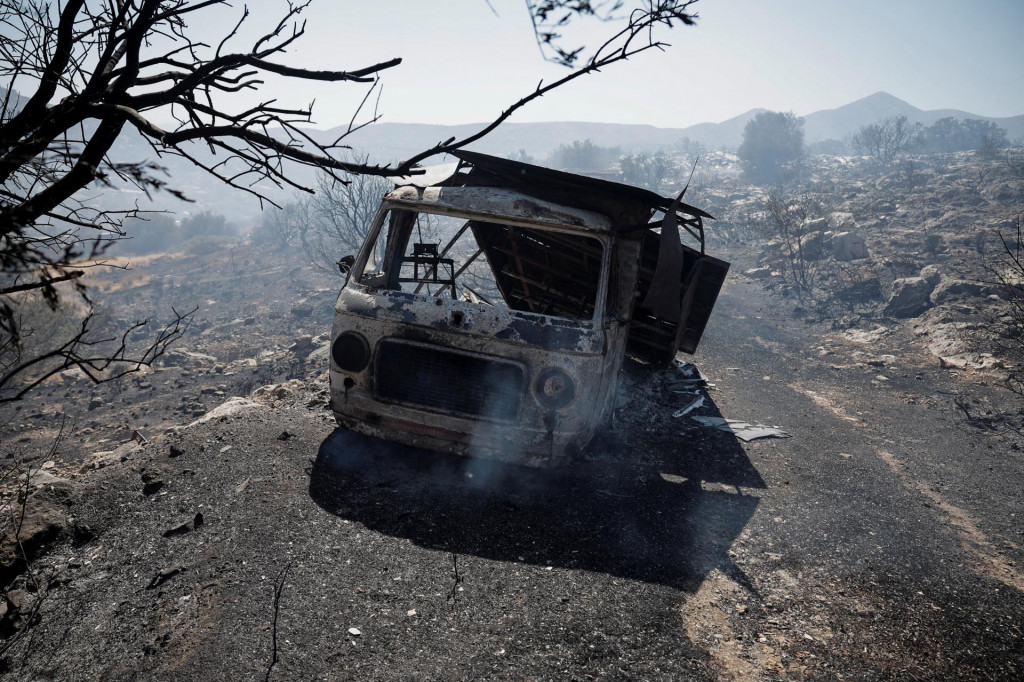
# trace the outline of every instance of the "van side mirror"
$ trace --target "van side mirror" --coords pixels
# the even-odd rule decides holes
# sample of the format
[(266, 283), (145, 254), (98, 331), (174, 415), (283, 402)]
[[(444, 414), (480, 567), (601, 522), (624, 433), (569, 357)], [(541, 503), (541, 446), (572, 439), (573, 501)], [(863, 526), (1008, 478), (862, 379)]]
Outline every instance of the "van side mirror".
[(355, 261), (355, 255), (347, 255), (339, 260), (337, 263), (339, 270), (342, 275), (348, 275)]

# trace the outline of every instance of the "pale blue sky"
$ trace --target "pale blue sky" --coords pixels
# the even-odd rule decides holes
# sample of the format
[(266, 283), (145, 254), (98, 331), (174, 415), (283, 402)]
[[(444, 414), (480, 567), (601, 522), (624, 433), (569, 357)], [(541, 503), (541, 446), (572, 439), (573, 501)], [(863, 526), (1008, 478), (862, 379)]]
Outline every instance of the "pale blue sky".
[[(555, 91), (516, 115), (514, 121), (573, 120), (649, 124), (671, 128), (730, 118), (756, 107), (805, 113), (840, 106), (883, 89), (923, 109), (956, 108), (987, 116), (1024, 115), (1024, 0), (885, 0), (702, 0), (694, 6), (700, 17), (697, 27), (680, 27), (662, 37), (673, 44), (664, 52), (651, 51)], [(405, 63), (383, 74), (382, 120), (450, 124), (488, 121), (543, 79), (550, 81), (566, 73), (563, 68), (543, 61), (535, 43), (523, 0), (491, 0), (494, 12), (484, 0), (315, 0), (303, 15), (308, 21), (307, 34), (281, 62), (317, 69), (352, 69), (399, 56)], [(290, 81), (269, 75), (260, 95), (291, 104), (316, 101), (314, 116), (317, 127), (326, 128), (346, 124), (363, 93), (360, 86)], [(236, 6), (193, 14), (191, 31), (215, 45), (242, 13), (240, 0)], [(286, 0), (248, 0), (251, 15), (243, 38), (277, 23)], [(614, 27), (594, 23), (578, 26), (572, 38), (594, 45)], [(244, 109), (250, 102), (241, 100), (230, 108)]]
[[(861, 0), (857, 2), (814, 0), (702, 0), (695, 7), (701, 16), (697, 26), (679, 28), (664, 37), (673, 44), (666, 52), (650, 52), (554, 92), (515, 117), (515, 121), (574, 120), (640, 123), (672, 127), (726, 119), (758, 106), (801, 113), (839, 106), (882, 89), (923, 109), (957, 108), (988, 116), (1024, 115), (1024, 0), (978, 0), (968, 3), (945, 0)], [(521, 0), (491, 0), (497, 17), (482, 0), (384, 0), (376, 2), (321, 2), (310, 8), (308, 33), (294, 57), (322, 68), (349, 68), (396, 56), (404, 57), (404, 64), (385, 75), (381, 109), (386, 121), (462, 123), (488, 120), (543, 79), (561, 76), (562, 68), (541, 61)], [(317, 93), (316, 120), (321, 128), (346, 122), (351, 106), (350, 87), (332, 86)], [(592, 41), (611, 26), (599, 25), (579, 29)], [(259, 2), (269, 11), (274, 2)]]

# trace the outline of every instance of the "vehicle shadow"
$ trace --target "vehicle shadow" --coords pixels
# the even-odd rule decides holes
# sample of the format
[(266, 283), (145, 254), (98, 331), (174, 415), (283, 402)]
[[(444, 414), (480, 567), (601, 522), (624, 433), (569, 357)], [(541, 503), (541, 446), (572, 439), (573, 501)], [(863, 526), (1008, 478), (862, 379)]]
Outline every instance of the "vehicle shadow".
[[(766, 487), (734, 435), (700, 426), (683, 431), (670, 411), (651, 422), (638, 441), (635, 427), (609, 429), (599, 435), (576, 464), (557, 470), (541, 470), (430, 452), (337, 429), (321, 445), (311, 473), (310, 494), (314, 502), (328, 512), (382, 533), (410, 540), (420, 546), (501, 561), (517, 561), (588, 570), (696, 591), (710, 570), (717, 568), (750, 589), (749, 581), (728, 557), (729, 548), (756, 510), (760, 498), (741, 489)], [(713, 402), (701, 409), (701, 415), (720, 415)]]

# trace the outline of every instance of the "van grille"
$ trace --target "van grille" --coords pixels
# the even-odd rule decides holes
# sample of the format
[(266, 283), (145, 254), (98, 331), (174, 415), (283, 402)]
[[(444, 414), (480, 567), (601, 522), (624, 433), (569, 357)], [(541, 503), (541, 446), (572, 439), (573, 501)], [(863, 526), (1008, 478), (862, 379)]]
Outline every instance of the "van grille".
[(375, 362), (375, 393), (378, 398), (418, 406), (496, 420), (511, 420), (516, 417), (525, 382), (523, 366), (515, 363), (484, 358), (428, 344), (395, 339), (385, 339), (380, 343)]

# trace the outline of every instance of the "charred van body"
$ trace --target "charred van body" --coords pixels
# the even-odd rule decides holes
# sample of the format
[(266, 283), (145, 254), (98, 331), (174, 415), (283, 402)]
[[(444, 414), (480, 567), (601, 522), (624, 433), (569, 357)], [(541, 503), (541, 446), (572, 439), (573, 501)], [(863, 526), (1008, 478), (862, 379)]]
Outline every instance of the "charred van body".
[[(349, 274), (337, 300), (331, 351), (331, 399), (338, 423), (362, 433), (432, 449), (535, 466), (559, 465), (587, 444), (613, 405), (619, 371), (626, 353), (651, 363), (671, 363), (678, 350), (694, 352), (729, 266), (704, 254), (703, 211), (641, 189), (462, 151), (459, 165), (436, 177), (403, 179), (384, 199), (359, 254), (348, 261)], [(694, 248), (681, 244), (679, 226), (694, 238)]]

